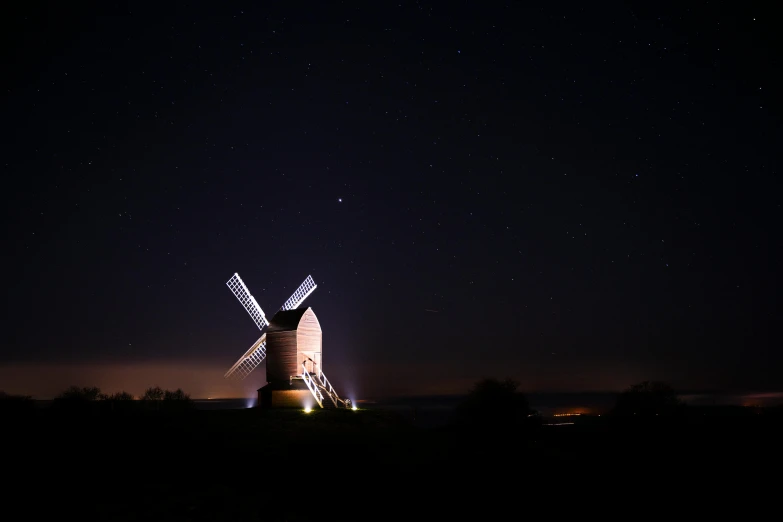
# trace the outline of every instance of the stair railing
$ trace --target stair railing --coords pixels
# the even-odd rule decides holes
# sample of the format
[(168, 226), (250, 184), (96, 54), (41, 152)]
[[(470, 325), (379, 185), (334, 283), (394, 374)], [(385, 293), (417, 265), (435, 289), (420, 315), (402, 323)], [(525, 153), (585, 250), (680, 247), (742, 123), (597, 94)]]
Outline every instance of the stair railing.
[[(320, 385), (335, 405), (338, 406), (338, 403), (347, 408), (349, 407), (347, 402), (340, 398), (323, 372), (320, 365), (315, 362), (312, 358), (305, 356), (305, 359), (311, 361), (316, 369), (316, 374), (320, 382)], [(307, 375), (305, 380), (310, 389), (311, 384), (306, 380), (309, 378), (317, 389), (318, 388), (318, 384), (312, 377), (306, 368), (306, 361), (302, 362), (303, 376)], [(322, 406), (323, 396), (319, 388), (318, 392), (321, 398), (318, 404)], [(312, 394), (318, 399), (315, 393)]]
[(323, 395), (312, 377), (307, 370), (304, 362), (303, 361), (302, 366), (303, 373), (302, 374), (303, 379), (320, 407), (323, 408)]
[(318, 376), (321, 382), (321, 383), (329, 392), (331, 394), (337, 395), (332, 386), (328, 380), (323, 372), (319, 369)]

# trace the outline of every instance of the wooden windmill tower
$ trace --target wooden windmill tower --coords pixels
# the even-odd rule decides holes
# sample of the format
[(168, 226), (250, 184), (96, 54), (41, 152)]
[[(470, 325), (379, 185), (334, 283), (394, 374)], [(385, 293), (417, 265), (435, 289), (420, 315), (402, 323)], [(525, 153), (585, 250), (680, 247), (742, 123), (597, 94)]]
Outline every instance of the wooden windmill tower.
[(263, 334), (226, 373), (225, 377), (243, 381), (266, 357), (267, 384), (258, 390), (259, 406), (264, 407), (311, 407), (314, 403), (323, 408), (352, 408), (350, 400), (340, 399), (323, 372), (322, 343), (322, 331), (317, 318), (311, 308), (299, 309), (299, 305), (314, 291), (317, 286), (309, 275), (306, 279), (269, 322), (264, 313), (239, 276), (236, 272), (226, 284), (242, 304)]

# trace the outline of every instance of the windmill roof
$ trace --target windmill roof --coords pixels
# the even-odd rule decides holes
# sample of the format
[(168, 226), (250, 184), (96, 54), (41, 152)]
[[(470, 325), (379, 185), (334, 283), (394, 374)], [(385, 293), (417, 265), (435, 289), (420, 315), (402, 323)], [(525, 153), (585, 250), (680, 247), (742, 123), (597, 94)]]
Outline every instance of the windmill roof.
[(291, 310), (279, 311), (275, 314), (270, 322), (267, 332), (284, 331), (296, 330), (302, 318), (302, 317), (309, 308), (300, 308)]

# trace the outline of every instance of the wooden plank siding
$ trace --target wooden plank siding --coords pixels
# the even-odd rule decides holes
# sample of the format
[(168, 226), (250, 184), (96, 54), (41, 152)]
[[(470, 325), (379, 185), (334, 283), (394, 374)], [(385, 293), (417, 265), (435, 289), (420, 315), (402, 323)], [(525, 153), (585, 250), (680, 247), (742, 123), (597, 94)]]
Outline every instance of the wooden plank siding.
[(302, 371), (302, 363), (306, 361), (309, 356), (316, 364), (308, 363), (307, 368), (314, 374), (317, 370), (317, 365), (322, 363), (322, 333), (320, 325), (312, 309), (308, 308), (303, 310), (280, 311), (273, 317), (266, 335), (267, 345), (266, 370), (268, 383), (288, 382), (292, 376), (300, 375)]
[(297, 334), (294, 329), (293, 331), (279, 331), (267, 333), (267, 382), (271, 383), (284, 381), (288, 381), (292, 375), (299, 375), (297, 360)]
[(317, 370), (318, 365), (322, 365), (322, 331), (319, 322), (312, 309), (308, 308), (299, 323), (297, 330), (297, 349), (298, 353), (297, 358), (300, 361), (305, 361), (309, 372), (315, 374)]

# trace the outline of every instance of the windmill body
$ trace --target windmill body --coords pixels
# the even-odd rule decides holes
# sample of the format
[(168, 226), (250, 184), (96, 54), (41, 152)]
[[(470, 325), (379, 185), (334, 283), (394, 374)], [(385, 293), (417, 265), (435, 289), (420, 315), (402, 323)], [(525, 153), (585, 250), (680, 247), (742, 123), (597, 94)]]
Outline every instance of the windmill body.
[[(322, 330), (313, 310), (309, 308), (280, 311), (273, 317), (267, 331), (267, 350), (266, 365), (267, 385), (258, 390), (258, 404), (264, 407), (288, 407), (311, 406), (316, 402), (302, 375), (304, 371), (311, 375), (322, 375)], [(322, 405), (328, 407), (332, 405), (331, 400)]]
[(323, 372), (322, 329), (312, 308), (297, 308), (316, 287), (310, 275), (274, 316), (270, 322), (239, 276), (235, 273), (227, 284), (262, 332), (261, 336), (226, 373), (224, 377), (241, 380), (248, 376), (262, 361), (266, 360), (266, 385), (257, 391), (260, 407), (312, 407), (314, 403), (323, 408), (351, 407), (351, 402), (340, 398)]
[(314, 374), (318, 372), (322, 357), (322, 333), (320, 325), (312, 309), (309, 308), (278, 312), (273, 318), (267, 331), (267, 361), (266, 366), (267, 382), (288, 381), (290, 377), (301, 374), (303, 362), (309, 373)]

